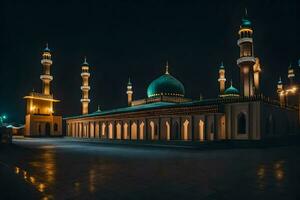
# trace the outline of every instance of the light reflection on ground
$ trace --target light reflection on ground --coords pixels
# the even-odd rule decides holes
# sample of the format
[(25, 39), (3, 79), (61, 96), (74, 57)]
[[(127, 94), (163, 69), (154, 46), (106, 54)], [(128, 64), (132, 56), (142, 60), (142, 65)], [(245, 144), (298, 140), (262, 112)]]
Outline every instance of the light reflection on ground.
[(183, 150), (185, 151), (149, 148), (133, 148), (107, 145), (103, 146), (83, 143), (76, 144), (63, 139), (21, 139), (15, 142), (20, 147), (10, 150), (9, 155), (0, 153), (0, 161), (9, 167), (18, 177), (41, 193), (44, 199), (64, 199), (68, 198), (85, 199), (140, 199), (144, 198), (151, 199), (186, 199), (231, 199), (294, 199), (299, 193), (296, 188), (300, 187), (299, 173), (300, 160), (298, 156), (300, 152), (300, 147), (287, 147), (264, 149), (225, 150), (207, 151)]

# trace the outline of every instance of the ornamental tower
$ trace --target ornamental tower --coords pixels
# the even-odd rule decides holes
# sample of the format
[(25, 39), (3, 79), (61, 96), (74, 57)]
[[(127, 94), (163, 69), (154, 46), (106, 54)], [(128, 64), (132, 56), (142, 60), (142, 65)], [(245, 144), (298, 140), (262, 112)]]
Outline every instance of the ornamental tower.
[(52, 64), (51, 55), (50, 49), (48, 48), (48, 44), (46, 44), (46, 48), (44, 50), (42, 54), (42, 58), (41, 63), (43, 66), (43, 73), (40, 77), (40, 80), (41, 78), (43, 84), (42, 85), (42, 93), (46, 95), (50, 95), (51, 94), (50, 89), (50, 83), (53, 79), (53, 78), (50, 73), (50, 69)]
[(82, 78), (82, 84), (81, 88), (82, 92), (82, 97), (81, 101), (82, 105), (82, 114), (88, 114), (89, 112), (89, 111), (88, 107), (90, 102), (89, 95), (90, 86), (89, 85), (89, 79), (90, 75), (89, 70), (89, 65), (86, 60), (86, 58), (85, 58), (81, 68), (82, 70), (81, 76)]
[(219, 84), (219, 89), (220, 95), (223, 95), (225, 90), (225, 84), (226, 80), (225, 75), (225, 69), (222, 61), (220, 68), (219, 69), (219, 76), (218, 80)]
[(254, 74), (253, 70), (253, 66), (255, 63), (255, 61), (253, 49), (253, 31), (251, 27), (251, 23), (247, 18), (247, 9), (245, 15), (245, 16), (242, 20), (242, 24), (240, 25), (239, 34), (239, 38), (237, 43), (240, 48), (240, 56), (237, 60), (237, 65), (239, 66), (240, 70), (240, 88), (241, 96), (246, 96), (248, 97), (254, 95), (254, 91), (253, 78)]
[(130, 78), (129, 78), (127, 86), (127, 91), (126, 92), (127, 94), (128, 106), (132, 106), (132, 94), (133, 96), (132, 84), (130, 80)]
[(56, 112), (54, 108), (54, 104), (59, 102), (59, 100), (55, 99), (50, 89), (50, 83), (53, 79), (50, 73), (50, 69), (52, 64), (51, 53), (47, 43), (46, 47), (42, 53), (42, 58), (41, 63), (43, 67), (43, 74), (39, 76), (42, 81), (42, 92), (35, 92), (33, 91), (24, 97), (26, 101), (25, 131), (24, 135), (27, 136), (42, 137), (57, 136), (62, 135), (62, 117)]
[(280, 102), (280, 105), (283, 106), (284, 106), (285, 95), (284, 93), (283, 84), (280, 76), (279, 79), (279, 80), (277, 84), (277, 88), (278, 98)]

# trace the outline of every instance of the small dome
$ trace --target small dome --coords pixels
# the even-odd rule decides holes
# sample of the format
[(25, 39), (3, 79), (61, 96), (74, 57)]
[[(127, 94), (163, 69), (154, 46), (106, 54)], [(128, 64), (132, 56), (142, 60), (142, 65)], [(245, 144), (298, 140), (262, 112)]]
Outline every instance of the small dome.
[(239, 91), (237, 89), (231, 85), (230, 87), (226, 89), (224, 93), (227, 95), (239, 95)]
[(241, 29), (242, 28), (251, 28), (251, 22), (247, 19), (246, 18), (242, 19)]
[(185, 90), (183, 84), (178, 80), (174, 77), (168, 73), (167, 73), (163, 75), (151, 82), (149, 86), (148, 85), (147, 94), (148, 98), (157, 96), (161, 95), (170, 96), (177, 96), (184, 97), (185, 93)]

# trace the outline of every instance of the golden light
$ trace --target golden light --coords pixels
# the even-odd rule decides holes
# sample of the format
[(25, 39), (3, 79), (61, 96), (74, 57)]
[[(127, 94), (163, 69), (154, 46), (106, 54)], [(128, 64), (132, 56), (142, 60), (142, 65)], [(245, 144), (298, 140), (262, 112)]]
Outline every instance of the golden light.
[(37, 108), (35, 106), (31, 106), (30, 109), (30, 111), (33, 111)]
[(38, 185), (38, 189), (40, 192), (44, 192), (45, 188), (45, 185), (41, 183)]
[(30, 182), (34, 184), (35, 182), (35, 178), (31, 176), (30, 178)]
[(18, 167), (15, 167), (15, 173), (18, 174), (19, 174), (20, 170)]

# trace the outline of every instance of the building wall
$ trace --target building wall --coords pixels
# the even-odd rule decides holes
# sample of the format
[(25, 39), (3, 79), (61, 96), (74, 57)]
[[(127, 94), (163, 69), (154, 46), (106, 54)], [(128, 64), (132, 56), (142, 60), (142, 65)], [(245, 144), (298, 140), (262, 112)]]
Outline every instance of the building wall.
[(61, 116), (57, 116), (49, 115), (51, 116), (37, 115), (26, 115), (25, 120), (26, 121), (25, 128), (25, 136), (35, 137), (42, 136), (61, 136), (62, 134), (62, 118)]
[[(136, 140), (161, 140), (166, 141), (171, 140), (192, 141), (235, 140), (258, 140), (270, 137), (279, 136), (286, 134), (296, 134), (298, 124), (297, 111), (288, 109), (273, 105), (264, 103), (261, 101), (253, 101), (249, 102), (229, 103), (224, 105), (224, 113), (194, 113), (190, 115), (164, 114), (157, 116), (152, 115), (148, 117), (120, 116), (116, 117), (112, 116), (101, 116), (88, 118), (70, 119), (67, 120), (67, 135), (73, 137), (81, 137), (107, 139)], [(272, 116), (274, 122), (271, 128), (266, 127), (268, 116)], [(99, 124), (99, 135), (97, 132), (97, 125), (94, 124)], [(85, 126), (88, 128), (79, 128)], [(111, 128), (108, 127), (111, 123)]]
[(290, 135), (300, 134), (299, 131), (299, 127), (300, 129), (298, 122), (297, 111), (291, 109), (283, 108), (279, 106), (277, 106), (266, 104), (262, 104), (261, 115), (261, 126), (262, 138), (283, 137)]

